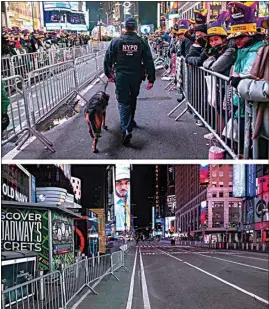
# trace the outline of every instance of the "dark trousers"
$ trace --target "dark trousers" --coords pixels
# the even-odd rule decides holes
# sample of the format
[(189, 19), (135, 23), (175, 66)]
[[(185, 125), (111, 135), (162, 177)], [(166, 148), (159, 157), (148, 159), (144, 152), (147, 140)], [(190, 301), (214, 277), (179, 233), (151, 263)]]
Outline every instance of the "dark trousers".
[(128, 132), (129, 134), (132, 130), (132, 123), (134, 119), (136, 109), (137, 99), (139, 94), (140, 86), (142, 81), (141, 76), (141, 72), (134, 73), (130, 74), (130, 73), (117, 72), (115, 81), (116, 89), (116, 96), (119, 104), (119, 108), (121, 127), (121, 131), (124, 133)]

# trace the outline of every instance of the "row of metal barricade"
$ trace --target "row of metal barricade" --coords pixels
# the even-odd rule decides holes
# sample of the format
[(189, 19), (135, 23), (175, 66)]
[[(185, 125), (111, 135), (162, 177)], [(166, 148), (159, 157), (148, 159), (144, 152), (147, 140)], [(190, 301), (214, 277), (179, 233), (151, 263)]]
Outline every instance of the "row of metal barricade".
[(54, 152), (52, 145), (42, 134), (38, 132), (37, 125), (49, 117), (60, 107), (64, 104), (77, 97), (84, 97), (80, 94), (80, 90), (96, 79), (101, 79), (100, 75), (103, 71), (103, 65), (106, 49), (98, 52), (82, 56), (72, 60), (61, 63), (49, 65), (29, 72), (27, 80), (24, 80), (22, 76), (18, 75), (7, 77), (2, 79), (6, 91), (10, 101), (8, 112), (10, 123), (7, 129), (2, 135), (2, 145), (15, 140), (18, 150), (23, 145), (30, 136), (34, 136), (40, 140), (47, 148)]
[(175, 78), (171, 80), (166, 87), (166, 90), (179, 89), (183, 94), (183, 100), (169, 112), (168, 116), (174, 114), (178, 108), (186, 106), (183, 110), (175, 119), (177, 121), (188, 111), (196, 115), (203, 123), (206, 128), (213, 134), (210, 140), (212, 146), (215, 153), (209, 153), (209, 159), (225, 159), (225, 151), (234, 159), (268, 159), (269, 155), (269, 109), (265, 109), (264, 117), (262, 121), (261, 129), (258, 138), (251, 140), (255, 127), (259, 102), (253, 102), (245, 101), (245, 105), (240, 107), (240, 114), (236, 105), (234, 105), (232, 91), (228, 77), (201, 67), (186, 65), (184, 57), (177, 57), (176, 62), (176, 74)]
[(230, 250), (228, 249), (237, 250), (255, 251), (262, 252), (269, 252), (269, 243), (249, 243), (233, 242), (235, 243), (227, 242), (217, 242), (205, 243), (201, 241), (177, 241), (176, 244), (184, 246), (191, 246), (207, 248), (216, 249), (225, 249)]
[[(107, 280), (112, 276), (118, 281), (120, 281), (115, 273), (122, 268), (127, 272), (129, 272), (128, 268), (125, 265), (125, 253), (128, 249), (126, 244), (125, 250), (121, 250), (110, 254), (88, 258), (83, 259), (65, 268), (61, 271), (57, 271), (43, 275), (27, 282), (2, 290), (2, 294), (1, 305), (2, 309), (7, 308), (38, 309), (62, 309), (69, 308), (76, 299), (84, 294), (89, 290), (94, 294), (98, 295), (95, 288), (105, 277)], [(89, 303), (88, 308), (93, 308)]]
[(97, 42), (93, 44), (89, 44), (81, 46), (72, 47), (56, 48), (58, 49), (50, 48), (49, 50), (32, 53), (28, 53), (10, 56), (3, 56), (1, 59), (1, 74), (2, 78), (8, 77), (13, 75), (17, 75), (22, 76), (23, 80), (27, 80), (30, 72), (49, 65), (52, 65), (75, 59), (84, 56), (100, 51), (107, 49), (109, 42)]

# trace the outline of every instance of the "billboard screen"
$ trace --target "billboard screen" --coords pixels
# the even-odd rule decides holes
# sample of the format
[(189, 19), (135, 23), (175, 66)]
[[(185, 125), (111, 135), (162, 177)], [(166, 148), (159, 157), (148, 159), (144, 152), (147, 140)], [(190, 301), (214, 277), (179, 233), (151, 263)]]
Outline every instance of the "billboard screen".
[(255, 197), (256, 195), (256, 165), (252, 164), (250, 165), (246, 165), (246, 178), (247, 182), (246, 191), (246, 196), (249, 197)]
[(206, 201), (202, 201), (201, 204), (201, 211), (200, 220), (200, 224), (203, 225), (207, 224), (206, 212), (207, 208), (207, 203)]
[(166, 217), (165, 220), (165, 230), (166, 232), (171, 234), (176, 232), (176, 217), (174, 216), (172, 217)]
[(130, 165), (117, 164), (115, 169), (114, 182), (115, 186), (114, 187), (114, 202), (116, 222), (116, 231), (128, 231), (130, 228), (130, 193), (131, 195), (130, 188)]
[(176, 205), (176, 196), (174, 195), (168, 195), (167, 197), (167, 201), (168, 215), (171, 216), (175, 215)]
[(86, 22), (85, 13), (81, 11), (78, 11), (78, 2), (43, 2), (43, 9), (44, 23), (47, 29), (70, 30), (82, 30), (86, 31), (87, 29)]
[(209, 184), (209, 165), (207, 164), (205, 165), (200, 165), (200, 185), (205, 185)]
[(238, 198), (247, 196), (246, 195), (246, 170), (245, 165), (241, 164), (234, 164), (233, 167), (233, 197), (238, 197)]
[(154, 26), (153, 24), (149, 24), (147, 25), (143, 25), (139, 26), (138, 30), (139, 34), (143, 34), (146, 35), (154, 32)]

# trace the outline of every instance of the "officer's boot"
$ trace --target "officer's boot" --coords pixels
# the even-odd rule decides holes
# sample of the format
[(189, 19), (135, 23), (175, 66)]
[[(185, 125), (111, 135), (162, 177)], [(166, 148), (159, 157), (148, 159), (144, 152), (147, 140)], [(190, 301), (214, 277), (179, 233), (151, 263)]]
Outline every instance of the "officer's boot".
[(126, 147), (129, 147), (130, 146), (130, 142), (132, 137), (132, 134), (127, 131), (124, 133), (123, 134), (122, 144)]

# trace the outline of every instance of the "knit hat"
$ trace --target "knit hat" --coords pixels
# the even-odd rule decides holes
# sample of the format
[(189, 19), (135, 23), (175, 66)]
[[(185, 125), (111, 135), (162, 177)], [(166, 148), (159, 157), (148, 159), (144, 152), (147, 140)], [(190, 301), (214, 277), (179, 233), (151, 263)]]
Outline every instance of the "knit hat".
[(201, 24), (196, 27), (194, 29), (195, 33), (197, 31), (200, 31), (206, 34), (207, 34), (207, 25), (205, 24)]
[(228, 38), (229, 39), (238, 37), (243, 36), (254, 36), (256, 33), (257, 28), (255, 20), (255, 13), (257, 9), (257, 2), (248, 2), (244, 3), (238, 2), (230, 2), (228, 6), (229, 16), (230, 14), (231, 28), (231, 33)]
[(194, 11), (194, 15), (195, 23), (201, 25), (199, 24), (204, 24), (206, 23), (207, 15), (208, 12), (207, 9), (195, 9)]
[(225, 22), (228, 16), (228, 12), (224, 11), (218, 16), (216, 20), (208, 24), (207, 29), (207, 36), (227, 36), (227, 30), (225, 24)]

